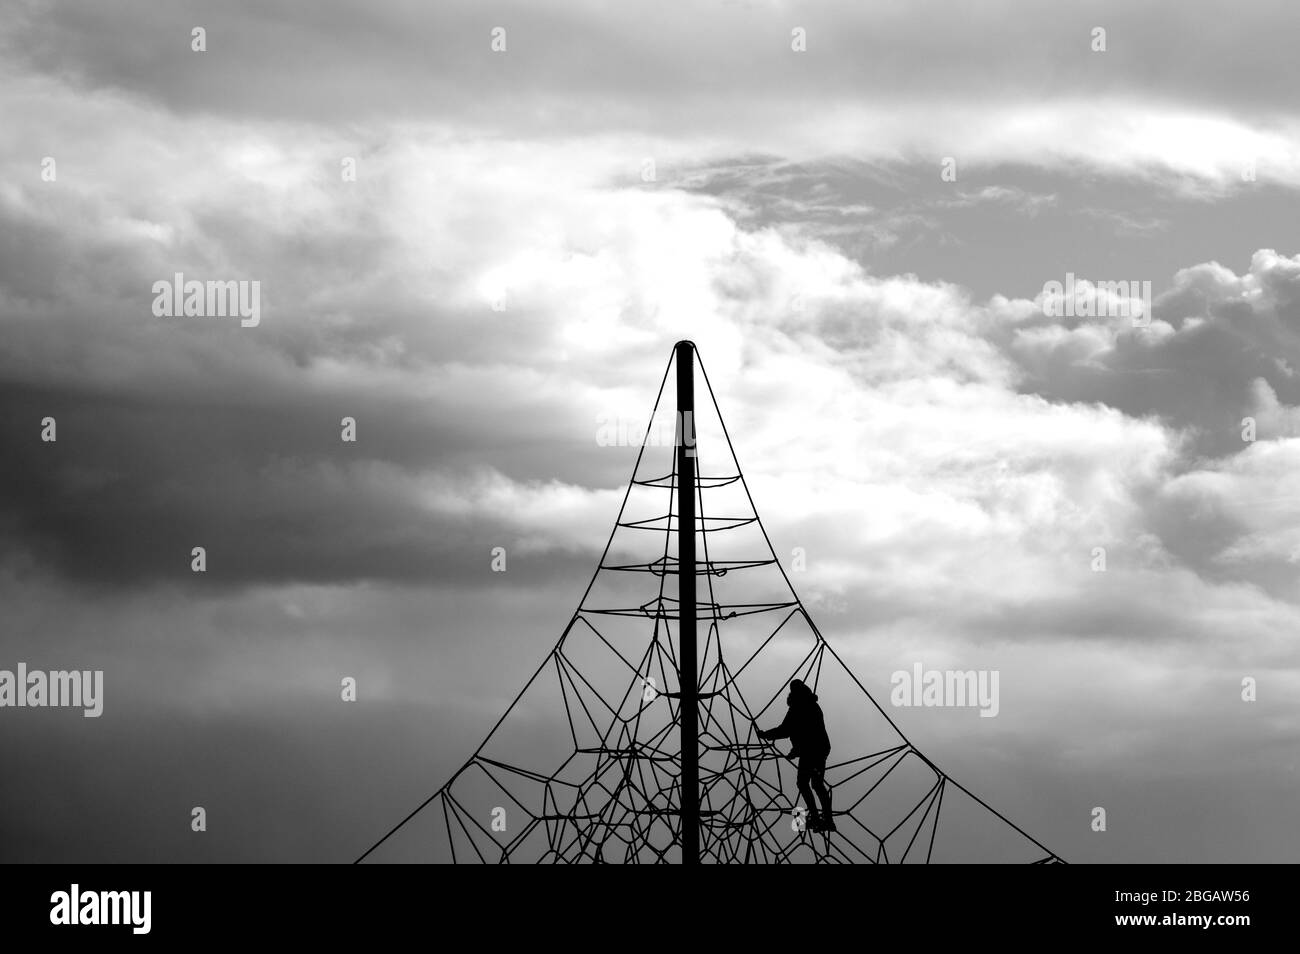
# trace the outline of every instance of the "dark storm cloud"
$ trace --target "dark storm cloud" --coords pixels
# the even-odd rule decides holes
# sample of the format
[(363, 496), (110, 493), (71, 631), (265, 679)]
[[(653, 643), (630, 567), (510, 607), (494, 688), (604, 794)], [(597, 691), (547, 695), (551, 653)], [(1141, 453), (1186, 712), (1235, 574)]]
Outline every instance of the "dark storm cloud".
[[(0, 200), (5, 252), (0, 266), (7, 332), (0, 358), (1, 432), (9, 450), (1, 476), (0, 524), (8, 530), (0, 549), (76, 580), (119, 585), (188, 580), (191, 547), (206, 546), (212, 583), (475, 578), (493, 546), (513, 548), (529, 530), (510, 512), (458, 512), (422, 496), (428, 472), (455, 474), (467, 493), (495, 473), (519, 482), (583, 482), (584, 486), (616, 488), (626, 480), (634, 454), (627, 448), (597, 447), (595, 414), (572, 404), (561, 386), (528, 387), (527, 358), (545, 337), (545, 324), (512, 314), (510, 321), (484, 322), (484, 308), (456, 310), (404, 275), (396, 240), (351, 200), (318, 214), (310, 187), (294, 221), (267, 214), (264, 201), (217, 203), (208, 195), (185, 207), (176, 243), (123, 234), (117, 227), (128, 206), (147, 218), (176, 215), (156, 197), (97, 201), (56, 191)], [(181, 269), (190, 277), (263, 280), (265, 321), (253, 330), (219, 319), (156, 318), (151, 312), (153, 283)], [(571, 552), (516, 566), (521, 578), (571, 571)], [(583, 528), (584, 549), (597, 550), (608, 528)], [(657, 384), (662, 355), (646, 363), (645, 391)], [(40, 441), (41, 420), (57, 420), (58, 442)], [(357, 420), (357, 443), (340, 440), (344, 416)]]
[[(0, 859), (7, 863), (149, 863), (278, 862), (349, 863), (381, 834), (387, 820), (410, 810), (412, 798), (456, 767), (451, 751), (431, 745), (427, 726), (438, 721), (459, 749), (476, 744), (475, 730), (453, 731), (456, 712), (436, 707), (374, 705), (363, 720), (341, 705), (324, 703), (313, 706), (264, 706), (239, 712), (197, 716), (135, 711), (89, 730), (39, 719), (5, 720), (0, 735), (7, 754), (9, 778), (22, 778), (22, 789), (7, 785), (0, 796)], [(204, 807), (209, 830), (201, 835), (190, 830), (191, 809)], [(404, 751), (400, 764), (381, 753)], [(39, 815), (30, 809), (37, 801), (46, 807)], [(285, 786), (286, 771), (297, 782)]]
[[(1190, 434), (1196, 453), (1219, 456), (1244, 450), (1243, 418), (1261, 413), (1257, 382), (1265, 381), (1281, 405), (1296, 406), (1300, 399), (1300, 262), (1261, 250), (1239, 276), (1229, 268), (1215, 263), (1181, 271), (1154, 304), (1154, 320), (1172, 325), (1172, 334), (1134, 328), (1124, 319), (1116, 319), (1097, 348), (1084, 337), (1063, 336), (1038, 344), (1031, 339), (1034, 322), (1021, 327), (1009, 350), (1022, 359), (1029, 374), (1023, 387), (1056, 401), (1102, 402), (1136, 417), (1153, 415)], [(1293, 436), (1281, 422), (1266, 419), (1263, 429), (1267, 437)]]
[(1005, 161), (962, 171), (956, 184), (940, 181), (937, 163), (839, 158), (797, 162), (774, 157), (746, 157), (669, 171), (670, 182), (684, 189), (719, 198), (746, 228), (769, 227), (829, 242), (876, 275), (911, 273), (926, 281), (950, 281), (970, 290), (976, 298), (995, 296), (1035, 298), (1047, 281), (1063, 281), (1067, 271), (1083, 277), (1151, 279), (1157, 295), (1168, 291), (1174, 274), (1192, 262), (1220, 262), (1240, 269), (1260, 247), (1293, 252), (1300, 197), (1293, 189), (1264, 180), (1238, 186), (1208, 201), (1189, 201), (1175, 183), (1096, 175), (1092, 168), (1064, 164), (1048, 169)]
[[(1078, 93), (1196, 100), (1240, 114), (1292, 113), (1300, 69), (1293, 54), (1294, 5), (1283, 0), (1261, 3), (1102, 3), (1077, 11), (1053, 4), (927, 3), (921, 17), (912, 3), (864, 4), (841, 2), (809, 8), (716, 4), (658, 8), (650, 31), (642, 9), (583, 2), (549, 4), (422, 3), (398, 0), (360, 5), (333, 0), (305, 8), (252, 2), (156, 4), (137, 0), (107, 6), (70, 2), (17, 4), (8, 50), (30, 68), (148, 97), (179, 111), (224, 112), (304, 121), (423, 117), (542, 133), (561, 124), (565, 133), (635, 124), (681, 133), (686, 128), (706, 129), (722, 115), (749, 124), (781, 121), (812, 102), (891, 101), (979, 98), (991, 92), (1053, 96)], [(190, 29), (206, 27), (209, 51), (197, 65), (189, 47)], [(508, 28), (508, 55), (493, 57), (488, 32), (497, 25)], [(1108, 50), (1102, 57), (1089, 52), (1090, 30), (1099, 25), (1108, 29)], [(790, 56), (790, 30), (797, 26), (808, 30), (808, 54)]]
[[(0, 478), (0, 525), (7, 529), (0, 550), (11, 558), (23, 556), (72, 579), (117, 585), (194, 581), (189, 558), (193, 546), (206, 547), (208, 568), (202, 584), (451, 579), (482, 582), (495, 545), (514, 551), (525, 531), (518, 514), (439, 511), (419, 499), (421, 471), (404, 471), (401, 461), (461, 471), (469, 487), (479, 475), (464, 462), (508, 461), (531, 452), (528, 446), (509, 446), (494, 454), (488, 442), (474, 444), (475, 433), (408, 420), (402, 412), (355, 395), (331, 415), (313, 401), (245, 407), (202, 402), (180, 392), (128, 398), (105, 392), (37, 389), (3, 385), (0, 394), (7, 412), (0, 420), (0, 439), (9, 450)], [(543, 560), (516, 560), (519, 582), (585, 573), (605, 539), (594, 525), (580, 531), (590, 553), (552, 553)], [(340, 441), (340, 413), (358, 414), (363, 439), (354, 445)], [(57, 443), (40, 441), (41, 420), (48, 415), (57, 420)], [(596, 460), (588, 444), (575, 449)]]

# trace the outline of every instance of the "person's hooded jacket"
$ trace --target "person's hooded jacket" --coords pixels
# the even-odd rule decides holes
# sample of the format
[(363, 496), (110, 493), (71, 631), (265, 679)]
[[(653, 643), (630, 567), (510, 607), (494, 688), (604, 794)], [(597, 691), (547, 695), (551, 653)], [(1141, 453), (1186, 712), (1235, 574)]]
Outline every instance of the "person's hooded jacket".
[(823, 713), (818, 703), (818, 696), (800, 680), (793, 680), (787, 700), (788, 711), (781, 725), (774, 729), (758, 733), (762, 738), (771, 740), (789, 738), (792, 745), (790, 757), (805, 756), (825, 759), (831, 748), (825, 726)]

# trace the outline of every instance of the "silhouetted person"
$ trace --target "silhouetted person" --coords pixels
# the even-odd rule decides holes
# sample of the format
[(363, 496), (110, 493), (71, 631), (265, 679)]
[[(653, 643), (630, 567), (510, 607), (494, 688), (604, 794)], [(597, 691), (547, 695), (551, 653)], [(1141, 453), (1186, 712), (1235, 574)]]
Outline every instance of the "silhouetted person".
[[(758, 737), (767, 740), (790, 738), (792, 746), (789, 758), (798, 758), (797, 787), (807, 806), (809, 825), (812, 831), (835, 831), (830, 792), (824, 781), (826, 762), (831, 748), (817, 695), (799, 679), (791, 680), (787, 699), (788, 711), (781, 725), (771, 730), (758, 730)], [(820, 817), (813, 797), (814, 789), (822, 805), (823, 813)]]

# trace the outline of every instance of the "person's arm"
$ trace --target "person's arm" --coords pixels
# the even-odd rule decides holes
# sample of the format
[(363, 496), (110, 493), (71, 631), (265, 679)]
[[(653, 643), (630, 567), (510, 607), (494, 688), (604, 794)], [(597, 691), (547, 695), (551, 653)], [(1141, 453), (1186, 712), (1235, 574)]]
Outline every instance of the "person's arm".
[(792, 724), (792, 714), (790, 710), (787, 710), (787, 714), (781, 725), (771, 730), (764, 731), (760, 730), (758, 735), (762, 738), (768, 740), (773, 740), (789, 738)]

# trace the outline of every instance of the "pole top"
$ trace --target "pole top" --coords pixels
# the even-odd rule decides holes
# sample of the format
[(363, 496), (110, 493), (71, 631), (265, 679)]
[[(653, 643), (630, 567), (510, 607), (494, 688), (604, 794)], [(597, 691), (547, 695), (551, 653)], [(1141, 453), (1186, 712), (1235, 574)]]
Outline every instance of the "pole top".
[(676, 342), (675, 347), (676, 350), (680, 350), (684, 349), (689, 350), (694, 350), (695, 346), (694, 342), (688, 339), (683, 339)]

